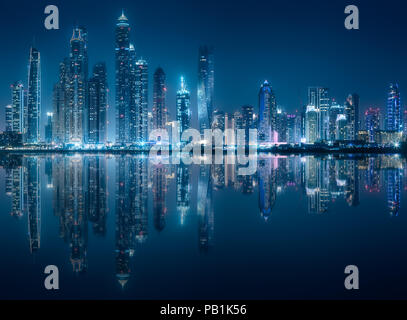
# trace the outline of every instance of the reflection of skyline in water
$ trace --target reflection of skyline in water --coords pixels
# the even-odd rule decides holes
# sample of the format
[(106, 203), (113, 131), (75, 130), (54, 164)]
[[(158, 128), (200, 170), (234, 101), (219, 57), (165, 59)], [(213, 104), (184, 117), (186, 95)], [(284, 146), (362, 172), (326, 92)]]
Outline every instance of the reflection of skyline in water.
[[(183, 228), (195, 220), (197, 225), (198, 252), (209, 254), (216, 245), (215, 232), (216, 216), (223, 212), (215, 212), (215, 196), (228, 190), (246, 197), (258, 197), (258, 218), (270, 224), (273, 220), (273, 211), (283, 195), (290, 190), (306, 201), (306, 214), (316, 215), (327, 214), (340, 201), (350, 207), (358, 207), (360, 203), (360, 193), (373, 194), (385, 193), (387, 211), (392, 216), (399, 216), (402, 193), (407, 186), (407, 169), (405, 160), (396, 156), (359, 157), (345, 156), (333, 157), (259, 156), (257, 173), (248, 177), (237, 175), (239, 166), (226, 158), (226, 165), (161, 165), (152, 163), (147, 157), (126, 155), (112, 156), (83, 155), (65, 156), (24, 156), (10, 155), (0, 159), (0, 164), (4, 171), (6, 196), (9, 201), (10, 215), (20, 220), (26, 219), (28, 228), (29, 252), (34, 253), (41, 249), (41, 235), (42, 191), (48, 189), (52, 194), (52, 209), (59, 225), (59, 236), (69, 249), (69, 260), (74, 272), (79, 274), (88, 271), (88, 231), (99, 237), (106, 237), (108, 216), (113, 214), (115, 223), (115, 277), (123, 288), (132, 277), (136, 249), (148, 243), (151, 226), (159, 233), (165, 233), (169, 227), (167, 221), (169, 216), (176, 216), (179, 227)], [(109, 200), (112, 196), (114, 200), (114, 212), (109, 212)], [(109, 189), (109, 177), (115, 177), (114, 190)], [(174, 202), (175, 210), (170, 210), (170, 202)], [(154, 224), (149, 227), (149, 216)]]

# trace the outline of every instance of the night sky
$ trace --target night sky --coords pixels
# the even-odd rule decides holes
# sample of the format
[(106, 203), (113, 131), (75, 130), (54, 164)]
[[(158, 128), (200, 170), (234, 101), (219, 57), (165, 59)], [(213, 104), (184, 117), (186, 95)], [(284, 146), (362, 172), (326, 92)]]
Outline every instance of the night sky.
[[(331, 89), (331, 95), (342, 103), (348, 93), (356, 92), (361, 95), (361, 110), (371, 106), (384, 107), (388, 82), (399, 81), (402, 95), (407, 93), (407, 72), (406, 68), (407, 46), (407, 9), (401, 0), (387, 1), (323, 1), (319, 0), (297, 1), (255, 0), (248, 1), (212, 0), (201, 1), (189, 0), (164, 1), (128, 0), (105, 1), (73, 0), (24, 0), (19, 2), (1, 1), (0, 8), (1, 39), (0, 62), (0, 131), (4, 126), (4, 106), (11, 103), (10, 83), (22, 79), (26, 85), (29, 46), (34, 42), (42, 56), (42, 101), (43, 115), (48, 111), (52, 111), (52, 88), (58, 77), (58, 63), (69, 54), (69, 42), (74, 24), (87, 26), (89, 33), (89, 47), (90, 69), (98, 61), (107, 61), (110, 90), (109, 138), (114, 140), (114, 32), (116, 20), (123, 8), (132, 28), (131, 35), (138, 56), (148, 60), (150, 71), (150, 102), (152, 98), (152, 74), (159, 65), (167, 73), (168, 101), (171, 119), (175, 117), (175, 96), (180, 75), (184, 75), (192, 95), (193, 116), (196, 117), (196, 92), (198, 47), (203, 44), (213, 45), (215, 49), (215, 107), (232, 113), (246, 103), (257, 107), (257, 96), (260, 84), (266, 79), (272, 83), (278, 103), (288, 111), (295, 111), (305, 104), (308, 86), (324, 86)], [(350, 4), (358, 5), (360, 12), (360, 30), (347, 31), (344, 26), (344, 7)], [(49, 4), (58, 5), (60, 12), (60, 30), (46, 30), (44, 26), (44, 7)]]

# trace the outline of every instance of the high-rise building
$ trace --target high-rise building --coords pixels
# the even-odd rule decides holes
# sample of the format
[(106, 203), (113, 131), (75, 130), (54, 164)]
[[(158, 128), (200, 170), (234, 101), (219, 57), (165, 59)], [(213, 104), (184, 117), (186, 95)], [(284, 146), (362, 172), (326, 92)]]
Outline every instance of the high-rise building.
[(354, 93), (349, 95), (345, 103), (345, 114), (347, 121), (347, 140), (353, 141), (357, 139), (357, 134), (359, 130), (359, 103), (360, 99), (358, 94)]
[(47, 114), (47, 121), (45, 127), (45, 142), (48, 144), (52, 143), (52, 134), (53, 130), (52, 128), (53, 118), (53, 114), (49, 112)]
[(67, 142), (71, 144), (79, 144), (86, 140), (84, 135), (86, 127), (84, 119), (86, 119), (87, 85), (87, 56), (85, 37), (86, 32), (83, 28), (75, 27), (70, 42), (69, 72), (68, 81), (68, 110), (66, 110), (68, 117), (65, 130), (66, 129), (68, 132)]
[(375, 133), (376, 131), (380, 130), (380, 109), (378, 108), (369, 108), (369, 109), (365, 111), (365, 128), (368, 133), (369, 138), (369, 142), (372, 143), (376, 141), (374, 141)]
[(299, 117), (295, 114), (287, 114), (286, 117), (286, 142), (292, 144), (294, 144), (300, 141), (300, 131), (299, 127), (300, 123), (298, 120)]
[(184, 77), (181, 77), (181, 84), (180, 88), (177, 92), (176, 101), (176, 119), (179, 123), (179, 133), (180, 135), (186, 130), (190, 128), (191, 122), (190, 95), (190, 92), (187, 90)]
[(105, 63), (99, 63), (94, 66), (93, 73), (93, 77), (89, 81), (88, 89), (89, 93), (88, 118), (88, 143), (93, 144), (102, 144), (106, 142), (107, 134), (107, 116), (108, 94), (108, 87), (107, 82), (106, 67)]
[(250, 140), (250, 131), (251, 129), (255, 129), (255, 120), (254, 107), (250, 105), (243, 105), (241, 109), (242, 129), (246, 130), (245, 131), (245, 141), (246, 145), (248, 145)]
[(391, 131), (401, 132), (403, 131), (401, 98), (400, 96), (399, 85), (396, 83), (391, 83), (389, 87), (388, 94), (387, 102), (386, 121), (386, 130)]
[(318, 141), (319, 133), (318, 121), (319, 117), (319, 111), (315, 106), (311, 105), (309, 105), (306, 110), (305, 119), (305, 135), (306, 143), (309, 144), (313, 144)]
[(27, 113), (27, 128), (26, 135), (25, 139), (27, 143), (38, 143), (40, 139), (40, 125), (41, 103), (41, 65), (40, 52), (35, 48), (31, 46), (30, 53), (29, 61), (28, 80)]
[(347, 127), (348, 122), (346, 116), (343, 114), (338, 114), (336, 120), (336, 139), (334, 139), (338, 141), (342, 141), (346, 140), (347, 136), (347, 131), (348, 125)]
[(166, 83), (166, 76), (162, 68), (158, 68), (154, 74), (153, 97), (153, 126), (154, 130), (159, 129), (166, 129), (166, 125), (168, 121), (168, 113), (166, 103), (166, 90), (167, 92)]
[(130, 108), (130, 97), (131, 99), (130, 90), (130, 26), (127, 18), (123, 12), (117, 21), (115, 33), (115, 40), (116, 46), (115, 50), (116, 78), (116, 141), (117, 144), (124, 144), (128, 142), (130, 130), (129, 129), (130, 118), (129, 114)]
[(206, 129), (210, 129), (212, 121), (212, 117), (214, 98), (214, 62), (213, 47), (203, 46), (199, 48), (198, 80), (198, 88), (197, 92), (198, 102), (198, 117), (201, 133)]
[(275, 96), (271, 86), (267, 80), (265, 80), (260, 89), (259, 96), (259, 141), (264, 143), (276, 142), (275, 136), (277, 135), (276, 131), (277, 105)]
[(12, 91), (12, 120), (11, 131), (20, 133), (24, 133), (24, 89), (23, 84), (19, 81), (14, 83), (11, 87)]
[(53, 139), (54, 143), (58, 144), (62, 144), (68, 141), (68, 136), (66, 128), (68, 121), (68, 89), (67, 91), (69, 80), (69, 61), (66, 57), (59, 65), (59, 77), (58, 82), (54, 85), (53, 92)]
[(403, 134), (406, 140), (407, 136), (407, 109), (405, 106), (405, 109), (403, 113)]
[(224, 112), (220, 110), (216, 109), (213, 111), (212, 118), (212, 122), (211, 126), (212, 130), (218, 129), (222, 131), (223, 132), (225, 128), (225, 112)]
[(135, 119), (136, 127), (135, 134), (136, 132), (136, 141), (139, 143), (143, 143), (148, 141), (148, 65), (146, 61), (140, 58), (136, 63), (135, 82), (136, 111), (136, 115)]
[(338, 115), (342, 115), (345, 114), (345, 109), (343, 105), (339, 105), (339, 104), (333, 101), (329, 110), (329, 141), (332, 142), (336, 140), (336, 122)]
[(287, 142), (287, 114), (282, 108), (278, 108), (277, 110), (276, 121), (276, 129), (278, 136), (278, 142)]
[(8, 132), (12, 132), (13, 130), (13, 106), (11, 105), (6, 105), (5, 110), (5, 131)]
[(329, 97), (329, 89), (321, 87), (309, 87), (308, 90), (308, 105), (313, 105), (317, 109), (319, 113), (318, 124), (318, 140), (328, 141), (329, 137), (329, 112), (331, 101)]

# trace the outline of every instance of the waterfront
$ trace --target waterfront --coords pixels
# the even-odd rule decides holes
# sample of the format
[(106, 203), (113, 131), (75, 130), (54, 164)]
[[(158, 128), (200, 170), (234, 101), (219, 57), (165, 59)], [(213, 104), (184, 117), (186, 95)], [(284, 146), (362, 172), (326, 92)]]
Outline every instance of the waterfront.
[[(0, 157), (0, 248), (3, 260), (0, 269), (1, 298), (29, 298), (198, 299), (273, 299), (296, 298), (407, 298), (407, 280), (405, 273), (407, 262), (405, 249), (407, 220), (404, 202), (407, 194), (407, 168), (405, 159), (397, 155), (358, 156), (353, 155), (283, 156), (259, 154), (256, 174), (246, 176), (238, 176), (238, 165), (157, 165), (145, 155), (30, 154), (26, 155), (9, 154)], [(344, 290), (344, 268), (351, 264), (358, 265), (361, 275), (361, 288), (357, 293)], [(45, 267), (50, 264), (58, 266), (60, 273), (60, 291), (48, 292), (43, 285)]]

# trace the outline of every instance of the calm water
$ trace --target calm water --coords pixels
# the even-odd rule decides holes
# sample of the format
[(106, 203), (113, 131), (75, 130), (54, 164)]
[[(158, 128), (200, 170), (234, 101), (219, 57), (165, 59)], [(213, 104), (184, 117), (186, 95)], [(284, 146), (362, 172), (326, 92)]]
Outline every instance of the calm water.
[[(407, 198), (407, 168), (405, 159), (395, 156), (357, 157), (348, 156), (298, 157), (259, 156), (257, 172), (251, 176), (238, 176), (238, 165), (155, 165), (150, 159), (140, 156), (86, 156), (82, 155), (16, 156), (0, 157), (0, 253), (0, 298), (31, 298), (198, 299), (207, 298), (211, 299), (370, 298), (407, 298), (407, 212), (405, 202)], [(361, 289), (357, 292), (344, 291), (344, 268), (351, 264), (359, 266)], [(48, 292), (44, 287), (44, 267), (55, 264), (60, 270), (60, 291)]]

